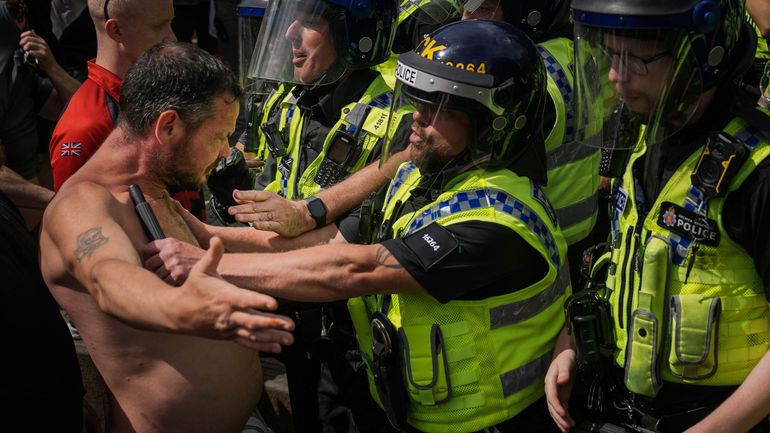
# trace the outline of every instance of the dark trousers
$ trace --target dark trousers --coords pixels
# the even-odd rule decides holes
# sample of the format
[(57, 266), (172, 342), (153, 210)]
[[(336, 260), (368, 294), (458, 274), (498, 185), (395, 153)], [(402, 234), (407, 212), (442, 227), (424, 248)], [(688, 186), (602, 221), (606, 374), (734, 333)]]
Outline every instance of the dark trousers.
[(321, 338), (321, 310), (317, 307), (294, 306), (293, 316), (296, 322), (295, 343), (285, 349), (280, 358), (286, 367), (287, 377), (295, 432), (308, 433), (395, 433), (383, 412), (370, 395), (366, 367), (362, 360), (349, 318), (345, 302), (324, 305), (328, 318), (333, 316), (333, 326), (329, 327), (328, 337)]

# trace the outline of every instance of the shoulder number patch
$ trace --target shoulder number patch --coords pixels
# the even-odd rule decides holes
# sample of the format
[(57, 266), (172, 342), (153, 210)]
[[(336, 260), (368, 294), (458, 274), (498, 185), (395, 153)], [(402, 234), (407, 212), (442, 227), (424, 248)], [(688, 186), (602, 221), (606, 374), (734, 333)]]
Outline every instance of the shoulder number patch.
[(438, 263), (458, 247), (459, 243), (447, 229), (439, 224), (434, 222), (423, 228), (402, 238), (404, 244), (415, 256), (418, 259), (424, 270), (428, 270)]

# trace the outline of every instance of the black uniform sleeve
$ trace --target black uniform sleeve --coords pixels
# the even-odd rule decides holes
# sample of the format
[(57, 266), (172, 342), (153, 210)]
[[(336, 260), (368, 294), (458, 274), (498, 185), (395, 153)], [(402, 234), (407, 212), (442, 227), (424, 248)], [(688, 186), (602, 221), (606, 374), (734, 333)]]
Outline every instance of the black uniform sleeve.
[(406, 237), (384, 241), (383, 245), (428, 293), (442, 303), (457, 299), (468, 300), (478, 300), (526, 288), (545, 277), (548, 271), (548, 264), (541, 254), (510, 228), (497, 224), (485, 222), (464, 222), (444, 227), (434, 223)]
[(770, 159), (765, 159), (752, 173), (737, 190), (727, 196), (723, 213), (723, 220), (725, 229), (730, 236), (750, 254), (753, 259), (757, 270), (763, 282), (768, 299), (770, 299), (770, 223), (770, 169)]

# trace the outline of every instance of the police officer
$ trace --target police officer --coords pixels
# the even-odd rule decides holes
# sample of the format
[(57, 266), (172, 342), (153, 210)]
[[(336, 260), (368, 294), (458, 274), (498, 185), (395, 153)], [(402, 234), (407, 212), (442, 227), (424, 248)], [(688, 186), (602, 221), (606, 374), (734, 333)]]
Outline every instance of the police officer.
[[(396, 0), (341, 1), (337, 0), (276, 0), (269, 3), (249, 75), (257, 79), (274, 81), (282, 84), (266, 101), (258, 136), (263, 148), (258, 150), (258, 158), (267, 160), (257, 183), (289, 200), (308, 199), (302, 204), (318, 228), (327, 224), (325, 203), (313, 196), (376, 159), (388, 128), (392, 90), (372, 66), (389, 58), (398, 12)], [(372, 431), (379, 423), (375, 417), (367, 419), (367, 396), (343, 395), (348, 382), (363, 372), (352, 351), (355, 347), (349, 315), (344, 303), (324, 305), (295, 305), (286, 307), (293, 310), (298, 323), (298, 343), (284, 354), (296, 429), (303, 432), (320, 431), (322, 425), (334, 431)]]
[[(402, 104), (414, 106), (409, 141), (410, 162), (402, 165), (385, 193), (381, 224), (366, 238), (331, 224), (294, 240), (317, 241), (321, 236), (341, 242), (279, 254), (225, 255), (219, 271), (244, 284), (285, 299), (316, 301), (351, 298), (349, 306), (373, 391), (393, 424), (407, 431), (443, 432), (510, 431), (547, 431), (553, 428), (544, 410), (542, 379), (563, 321), (562, 304), (571, 291), (565, 262), (566, 244), (557, 227), (553, 213), (538, 184), (546, 177), (542, 122), (546, 94), (544, 66), (531, 39), (506, 23), (484, 20), (456, 22), (440, 28), (415, 50), (399, 57), (394, 111)], [(228, 245), (240, 242), (242, 230), (205, 227), (192, 221), (194, 230), (202, 238), (216, 234)], [(155, 243), (159, 257), (182, 249), (173, 239)], [(172, 274), (178, 271), (173, 262), (168, 261)], [(359, 241), (367, 245), (347, 245)]]
[[(321, 208), (321, 202), (326, 216), (325, 222), (338, 221), (352, 209), (356, 208), (374, 192), (385, 184), (389, 178), (381, 176), (382, 170), (370, 165), (357, 171), (343, 181), (316, 193), (313, 197), (303, 196), (295, 196), (296, 201), (282, 200), (273, 194), (255, 191), (238, 191), (235, 196), (246, 205), (233, 207), (230, 212), (237, 221), (251, 224), (254, 228), (273, 231), (284, 236), (295, 236), (318, 227), (316, 221), (308, 208), (308, 200), (313, 200), (316, 208)], [(378, 72), (391, 89), (395, 86), (395, 68), (398, 55), (404, 52), (412, 50), (424, 37), (444, 24), (458, 19), (462, 9), (459, 0), (402, 0), (399, 8), (397, 28), (389, 58), (371, 67)], [(287, 90), (281, 88), (271, 96), (260, 116), (263, 123), (269, 122), (268, 113)], [(264, 133), (259, 131), (260, 144), (257, 153), (257, 158), (266, 158), (269, 152)], [(411, 111), (407, 106), (393, 120), (401, 119)], [(236, 189), (252, 189), (230, 183), (228, 192), (232, 191), (234, 185)], [(404, 124), (400, 132), (408, 136), (408, 124)], [(390, 164), (394, 171), (398, 165), (394, 157)], [(408, 155), (404, 152), (400, 159), (405, 159)], [(407, 142), (405, 136), (398, 142)], [(257, 185), (258, 190), (267, 185)], [(266, 179), (262, 176), (261, 183)]]
[[(754, 108), (754, 101), (733, 84), (733, 79), (749, 69), (755, 52), (754, 32), (744, 21), (743, 0), (680, 0), (654, 4), (640, 0), (575, 0), (573, 4), (576, 44), (577, 111), (588, 115), (578, 118), (578, 139), (585, 144), (610, 147), (619, 144), (603, 138), (608, 122), (622, 128), (643, 124), (638, 142), (628, 144), (631, 154), (623, 175), (613, 186), (615, 201), (605, 292), (601, 293), (608, 302), (610, 346), (607, 357), (613, 373), (589, 397), (598, 419), (642, 431), (678, 432), (685, 431), (770, 431), (767, 416), (770, 409), (770, 358), (768, 354), (770, 315), (767, 293), (770, 286), (770, 256), (767, 251), (770, 186), (767, 180), (770, 173), (767, 114)], [(567, 411), (568, 394), (575, 378), (576, 357), (584, 367), (593, 353), (574, 351), (567, 338), (561, 340), (545, 383), (551, 415), (564, 432), (574, 426), (574, 405)], [(606, 89), (615, 89), (614, 102), (597, 96)], [(611, 117), (623, 111), (622, 122)], [(589, 347), (581, 338), (576, 347)]]
[[(577, 281), (577, 276), (583, 251), (596, 242), (596, 236), (591, 235), (597, 221), (599, 202), (598, 196), (600, 152), (595, 148), (581, 146), (575, 142), (575, 114), (571, 103), (574, 97), (573, 60), (573, 44), (570, 38), (569, 15), (570, 2), (566, 0), (525, 0), (465, 0), (463, 19), (479, 18), (504, 20), (525, 32), (538, 44), (538, 50), (545, 64), (548, 77), (548, 96), (545, 114), (546, 146), (548, 170), (548, 184), (543, 188), (555, 208), (560, 227), (569, 245), (569, 259), (573, 282)], [(603, 239), (607, 233), (599, 233)]]

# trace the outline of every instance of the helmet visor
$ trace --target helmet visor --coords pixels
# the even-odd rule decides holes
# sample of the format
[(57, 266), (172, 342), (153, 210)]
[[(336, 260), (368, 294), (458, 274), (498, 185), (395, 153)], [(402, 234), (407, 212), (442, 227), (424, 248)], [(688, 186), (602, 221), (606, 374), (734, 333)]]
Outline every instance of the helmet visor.
[(400, 7), (399, 22), (403, 22), (407, 17), (412, 17), (420, 22), (432, 25), (441, 25), (460, 18), (462, 11), (461, 0), (402, 0)]
[(270, 0), (257, 41), (248, 74), (249, 78), (266, 80), (303, 85), (321, 85), (333, 83), (340, 78), (347, 68), (346, 56), (342, 54), (348, 45), (348, 37), (343, 26), (336, 25), (345, 20), (344, 11), (321, 0)]
[(575, 45), (576, 139), (583, 144), (594, 147), (612, 149), (633, 149), (642, 137), (650, 145), (670, 137), (690, 121), (698, 110), (700, 97), (703, 91), (702, 79), (688, 34), (685, 30), (621, 30), (600, 28), (575, 24)]
[[(393, 176), (397, 165), (407, 158), (425, 175), (466, 171), (472, 169), (486, 168), (492, 156), (488, 151), (482, 151), (476, 148), (475, 143), (483, 141), (484, 132), (478, 130), (477, 118), (483, 115), (481, 105), (468, 99), (441, 92), (428, 92), (398, 80), (395, 89), (387, 135), (380, 165), (383, 174)], [(479, 115), (474, 115), (475, 108), (479, 111)]]

